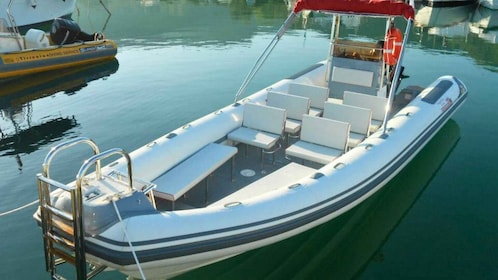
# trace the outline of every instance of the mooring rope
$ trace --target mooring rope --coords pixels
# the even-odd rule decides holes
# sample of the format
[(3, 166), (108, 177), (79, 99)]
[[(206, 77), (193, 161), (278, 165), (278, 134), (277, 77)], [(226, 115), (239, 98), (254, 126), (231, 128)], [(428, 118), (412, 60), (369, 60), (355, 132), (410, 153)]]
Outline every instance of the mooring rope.
[(38, 203), (38, 200), (36, 200), (29, 203), (14, 209), (1, 213), (0, 212), (0, 217), (15, 213), (26, 208)]
[(128, 235), (119, 211), (117, 207), (116, 203), (114, 199), (112, 199), (112, 202), (117, 215), (121, 225), (126, 238), (130, 248), (133, 256), (138, 268), (141, 275), (142, 279), (146, 279), (146, 278), (143, 272), (137, 256), (133, 246)]

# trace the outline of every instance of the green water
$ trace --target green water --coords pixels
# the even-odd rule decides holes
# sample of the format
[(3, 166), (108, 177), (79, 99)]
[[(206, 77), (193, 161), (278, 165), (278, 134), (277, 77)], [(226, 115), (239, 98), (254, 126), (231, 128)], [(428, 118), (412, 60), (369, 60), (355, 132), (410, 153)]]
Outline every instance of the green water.
[[(247, 2), (243, 0), (221, 1), (162, 1), (104, 0), (112, 15), (106, 23), (105, 9), (96, 1), (78, 1), (78, 13), (72, 16), (86, 32), (103, 30), (106, 36), (117, 41), (119, 49), (116, 61), (83, 69), (61, 71), (0, 84), (0, 128), (3, 134), (0, 151), (0, 279), (50, 279), (45, 271), (41, 234), (32, 217), (35, 205), (5, 216), (1, 214), (38, 199), (35, 176), (41, 169), (41, 163), (52, 145), (76, 136), (89, 136), (103, 149), (118, 147), (131, 151), (175, 128), (231, 102), (247, 72), (288, 14), (287, 5), (281, 0)], [(378, 194), (336, 220), (285, 241), (182, 275), (181, 279), (498, 279), (498, 178), (496, 165), (498, 134), (497, 104), (498, 46), (493, 38), (498, 26), (476, 33), (477, 13), (496, 22), (498, 13), (472, 7), (464, 7), (445, 14), (438, 24), (455, 14), (452, 27), (416, 27), (410, 35), (409, 47), (403, 64), (409, 77), (403, 80), (401, 87), (412, 85), (426, 86), (441, 75), (455, 75), (465, 82), (470, 92), (467, 102), (410, 165)], [(316, 15), (308, 20), (306, 30), (299, 19), (281, 41), (247, 92), (259, 89), (325, 58), (328, 47), (329, 22)], [(72, 181), (82, 162), (67, 163), (69, 153), (53, 164), (51, 175), (63, 181)], [(383, 37), (374, 33), (376, 21), (364, 21), (341, 30), (359, 36), (366, 34)], [(106, 271), (95, 279), (125, 279), (123, 274)]]

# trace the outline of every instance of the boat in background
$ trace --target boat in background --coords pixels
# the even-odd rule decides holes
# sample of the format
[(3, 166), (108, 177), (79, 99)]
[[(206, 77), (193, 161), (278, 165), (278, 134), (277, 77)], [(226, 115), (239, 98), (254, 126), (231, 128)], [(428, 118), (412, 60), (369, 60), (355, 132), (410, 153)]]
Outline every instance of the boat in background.
[[(196, 268), (284, 240), (341, 216), (378, 192), (414, 158), (449, 120), (468, 97), (467, 87), (457, 77), (441, 76), (426, 87), (409, 86), (400, 90), (404, 56), (415, 15), (413, 7), (403, 1), (381, 0), (298, 0), (284, 23), (260, 56), (236, 93), (233, 101), (226, 106), (173, 130), (129, 153), (119, 148), (111, 148), (102, 152), (94, 140), (86, 137), (72, 138), (53, 147), (46, 156), (38, 175), (39, 207), (33, 216), (41, 228), (47, 270), (55, 280), (62, 277), (58, 265), (74, 265), (77, 279), (88, 279), (105, 270), (116, 270), (133, 278), (150, 279), (169, 278)], [(247, 88), (279, 41), (304, 9), (328, 15), (331, 25), (329, 48), (322, 61), (314, 62), (306, 69), (247, 95)], [(69, 149), (84, 146), (91, 147), (73, 182), (61, 182), (51, 177), (54, 159), (64, 152), (67, 160), (82, 162)], [(367, 37), (341, 33), (342, 17), (352, 15), (379, 22), (379, 37)], [(271, 69), (280, 70), (282, 65), (276, 64)]]
[(479, 5), (485, 7), (489, 9), (494, 9), (492, 10), (498, 9), (498, 1), (496, 0), (479, 0)]
[(76, 8), (76, 0), (5, 0), (0, 2), (0, 18), (5, 20), (0, 22), (8, 28), (19, 27), (26, 27), (52, 21), (54, 18), (69, 18)]
[(442, 7), (420, 6), (416, 12), (415, 17), (415, 25), (419, 27), (427, 28), (431, 28), (435, 27), (440, 28), (455, 26), (461, 23), (466, 23), (470, 18), (474, 12), (476, 5), (474, 4), (469, 4), (465, 5), (461, 5), (448, 7)]
[(483, 7), (479, 7), (475, 12), (471, 18), (470, 29), (471, 32), (478, 35), (478, 37), (483, 39), (493, 44), (498, 44), (498, 10), (491, 10), (487, 8)]
[(91, 34), (86, 33), (81, 30), (77, 23), (70, 20), (59, 18), (53, 20), (50, 33), (34, 28), (28, 30), (25, 35), (21, 35), (17, 28), (13, 28), (0, 30), (0, 79), (9, 78), (69, 67), (93, 63), (104, 60), (109, 60), (114, 58), (117, 52), (117, 44), (112, 40), (106, 39), (102, 33), (98, 32)]
[(420, 42), (423, 42), (426, 36), (433, 35), (441, 37), (441, 41), (426, 40), (426, 42), (434, 47), (440, 43), (442, 48), (446, 46), (448, 38), (465, 37), (469, 32), (469, 20), (476, 7), (475, 3), (465, 5), (448, 7), (438, 7), (420, 6), (415, 15), (415, 24), (418, 29), (417, 35), (419, 35)]
[(421, 1), (422, 5), (432, 7), (441, 7), (439, 8), (446, 7), (450, 7), (459, 6), (463, 5), (476, 4), (478, 0), (423, 0)]

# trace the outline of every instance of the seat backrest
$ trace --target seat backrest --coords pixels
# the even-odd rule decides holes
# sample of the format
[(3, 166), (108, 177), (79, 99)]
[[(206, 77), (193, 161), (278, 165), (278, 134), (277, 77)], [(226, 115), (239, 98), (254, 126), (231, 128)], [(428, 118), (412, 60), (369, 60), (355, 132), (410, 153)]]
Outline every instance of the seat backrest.
[(311, 102), (311, 107), (316, 108), (323, 109), (324, 104), (327, 100), (329, 96), (329, 90), (327, 87), (323, 87), (311, 85), (296, 83), (289, 83), (288, 92), (290, 94), (309, 98)]
[(350, 124), (345, 122), (338, 121), (324, 118), (305, 115), (303, 117), (300, 140), (336, 149), (345, 151), (349, 140)]
[(301, 120), (303, 115), (309, 113), (310, 105), (310, 99), (308, 98), (281, 93), (273, 92), (268, 92), (267, 99), (267, 105), (270, 106), (285, 109), (287, 112), (287, 118)]
[(361, 134), (368, 135), (369, 130), (372, 117), (372, 113), (371, 109), (358, 107), (356, 106), (341, 104), (330, 102), (326, 102), (324, 108), (323, 117), (326, 118), (346, 122), (351, 125), (350, 131)]
[(284, 109), (263, 105), (252, 103), (244, 103), (243, 122), (243, 126), (254, 129), (268, 132), (280, 135), (283, 133), (286, 117), (286, 112)]
[(387, 98), (348, 91), (344, 91), (344, 95), (343, 104), (355, 106), (365, 108), (371, 109), (372, 113), (372, 119), (377, 120), (383, 120), (385, 116), (387, 102)]
[(367, 71), (355, 69), (334, 66), (331, 79), (334, 82), (338, 82), (342, 83), (365, 87), (372, 87), (374, 74), (372, 71)]

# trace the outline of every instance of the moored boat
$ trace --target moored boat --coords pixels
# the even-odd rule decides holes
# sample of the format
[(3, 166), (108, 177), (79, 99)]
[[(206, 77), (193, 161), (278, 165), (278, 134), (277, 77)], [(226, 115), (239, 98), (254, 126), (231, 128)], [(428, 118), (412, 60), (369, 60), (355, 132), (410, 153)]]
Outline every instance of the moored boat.
[(466, 23), (472, 15), (475, 9), (475, 4), (469, 4), (467, 5), (463, 5), (448, 7), (433, 7), (423, 6), (419, 7), (416, 13), (415, 18), (415, 25), (426, 28), (431, 28), (435, 27), (438, 28), (449, 27), (457, 25), (460, 23)]
[(0, 79), (13, 77), (86, 64), (104, 60), (113, 59), (117, 52), (117, 44), (112, 40), (104, 38), (103, 34), (98, 32), (91, 34), (83, 32), (75, 22), (66, 19), (56, 18), (53, 23), (52, 28), (50, 33), (34, 28), (28, 30), (23, 36), (15, 29), (5, 29), (0, 31)]
[(479, 5), (480, 5), (487, 8), (495, 10), (498, 9), (498, 1), (494, 0), (479, 0)]
[(26, 27), (52, 21), (55, 18), (65, 18), (71, 16), (76, 7), (76, 0), (32, 0), (28, 1), (14, 0), (4, 1), (0, 1), (0, 18), (5, 19), (5, 25), (8, 27)]
[(478, 35), (478, 37), (483, 39), (493, 44), (498, 43), (498, 11), (489, 9), (481, 6), (477, 9), (476, 9), (471, 19), (470, 26), (470, 32)]
[[(405, 3), (386, 0), (327, 1), (299, 0), (290, 15), (243, 82), (232, 104), (176, 129), (130, 153), (116, 148), (102, 152), (92, 139), (75, 138), (54, 147), (45, 158), (42, 172), (38, 177), (40, 208), (34, 215), (42, 228), (47, 270), (57, 278), (57, 265), (64, 261), (75, 264), (78, 278), (83, 279), (106, 269), (114, 269), (135, 278), (165, 278), (288, 238), (335, 218), (356, 206), (379, 190), (407, 165), (450, 118), (466, 99), (468, 90), (459, 79), (451, 76), (440, 77), (425, 88), (408, 87), (398, 92), (405, 48), (414, 17), (414, 8)], [(294, 75), (246, 96), (246, 88), (286, 30), (303, 9), (329, 14), (332, 25), (330, 50), (326, 59)], [(81, 167), (74, 182), (59, 182), (50, 177), (52, 160), (60, 153), (80, 144), (90, 146), (94, 152)], [(345, 15), (372, 17), (385, 20), (385, 38), (340, 37), (341, 17)], [(394, 24), (394, 18), (407, 24), (404, 34)], [(106, 165), (100, 163), (114, 157), (118, 158)]]
[(441, 7), (439, 8), (446, 7), (452, 7), (456, 6), (473, 4), (477, 3), (477, 0), (422, 0), (421, 3), (426, 6), (433, 7)]

